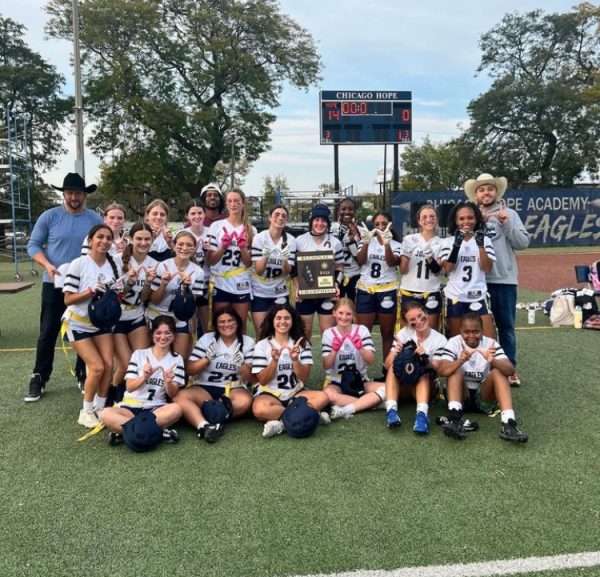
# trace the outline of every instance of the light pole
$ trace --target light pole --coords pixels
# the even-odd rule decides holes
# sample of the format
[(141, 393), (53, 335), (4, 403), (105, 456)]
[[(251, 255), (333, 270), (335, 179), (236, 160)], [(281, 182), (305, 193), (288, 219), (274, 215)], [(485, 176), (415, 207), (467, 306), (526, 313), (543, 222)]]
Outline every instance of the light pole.
[(81, 78), (80, 53), (79, 40), (79, 21), (78, 0), (72, 0), (73, 43), (74, 49), (74, 73), (75, 95), (75, 113), (76, 135), (76, 151), (75, 172), (85, 179), (84, 152), (83, 120), (82, 101)]

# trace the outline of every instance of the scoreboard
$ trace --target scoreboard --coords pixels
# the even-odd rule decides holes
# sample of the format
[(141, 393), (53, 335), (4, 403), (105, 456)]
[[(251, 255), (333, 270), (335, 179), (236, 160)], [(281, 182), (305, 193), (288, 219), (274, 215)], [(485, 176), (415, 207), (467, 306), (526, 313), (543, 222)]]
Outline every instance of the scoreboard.
[(334, 144), (387, 144), (410, 143), (412, 139), (412, 91), (343, 91), (320, 91), (320, 141), (321, 145)]

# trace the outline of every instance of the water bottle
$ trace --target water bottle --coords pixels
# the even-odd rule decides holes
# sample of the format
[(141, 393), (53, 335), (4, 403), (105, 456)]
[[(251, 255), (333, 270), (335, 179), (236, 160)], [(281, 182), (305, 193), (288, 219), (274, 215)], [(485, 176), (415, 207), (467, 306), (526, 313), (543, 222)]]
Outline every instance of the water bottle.
[(531, 325), (535, 325), (535, 317), (536, 309), (535, 305), (531, 304), (528, 308), (528, 324)]
[(583, 325), (583, 320), (582, 309), (580, 306), (576, 306), (578, 307), (575, 307), (574, 316), (574, 327), (577, 329), (581, 329)]

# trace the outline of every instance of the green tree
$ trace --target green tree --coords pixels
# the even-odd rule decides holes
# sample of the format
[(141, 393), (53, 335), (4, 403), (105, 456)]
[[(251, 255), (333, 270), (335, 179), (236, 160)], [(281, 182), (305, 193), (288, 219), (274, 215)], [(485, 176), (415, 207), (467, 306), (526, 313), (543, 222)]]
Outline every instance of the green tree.
[(55, 165), (57, 157), (65, 151), (60, 131), (73, 106), (72, 98), (62, 96), (61, 89), (65, 79), (47, 62), (27, 45), (23, 39), (26, 28), (13, 20), (0, 17), (0, 129), (2, 139), (6, 138), (6, 111), (9, 110), (12, 117), (19, 119), (19, 132), (27, 121), (27, 142), (32, 171), (31, 180), (32, 206), (34, 214), (38, 214), (48, 206), (47, 190), (38, 175), (42, 171)]
[(276, 196), (278, 187), (281, 194), (281, 198), (283, 199), (291, 192), (286, 178), (283, 174), (278, 174), (273, 178), (268, 175), (264, 177), (263, 182), (262, 195), (263, 199), (262, 203), (265, 214), (276, 204)]
[(464, 137), (460, 137), (446, 143), (433, 143), (427, 136), (421, 145), (413, 143), (405, 147), (402, 156), (401, 165), (405, 173), (400, 178), (400, 190), (406, 191), (417, 190), (435, 191), (454, 190), (461, 188), (465, 180), (484, 171), (494, 171), (487, 155)]
[(492, 30), (482, 35), (480, 43), (483, 53), (478, 72), (486, 71), (494, 81), (491, 88), (468, 105), (472, 125), (467, 131), (467, 138), (494, 159), (499, 172), (508, 177), (512, 185), (523, 185), (534, 182), (543, 186), (572, 186), (575, 179), (587, 170), (596, 174), (600, 155), (600, 104), (593, 91), (598, 89), (600, 64), (599, 11), (589, 4), (582, 4), (565, 14), (547, 14), (539, 10), (521, 14), (509, 14)]
[[(198, 195), (202, 186), (213, 179), (219, 162), (229, 165), (232, 139), (235, 143), (236, 159), (243, 158), (250, 164), (268, 149), (273, 113), (285, 83), (305, 90), (317, 81), (321, 65), (313, 39), (306, 30), (280, 11), (276, 0), (88, 0), (80, 6), (82, 57), (85, 82), (85, 102), (97, 127), (89, 143), (99, 155), (112, 153), (115, 163), (152, 156), (152, 166), (169, 179), (175, 196), (184, 190), (193, 196)], [(71, 38), (71, 0), (51, 0), (47, 8), (52, 17), (47, 32), (54, 37)], [(129, 161), (128, 178), (132, 181), (143, 181), (135, 173), (146, 169)]]

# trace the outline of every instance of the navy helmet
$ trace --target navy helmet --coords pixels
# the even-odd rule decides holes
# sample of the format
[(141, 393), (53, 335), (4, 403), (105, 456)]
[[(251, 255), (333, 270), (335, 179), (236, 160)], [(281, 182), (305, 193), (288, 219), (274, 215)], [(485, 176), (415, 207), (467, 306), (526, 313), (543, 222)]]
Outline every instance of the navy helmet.
[(157, 424), (155, 414), (149, 410), (142, 410), (123, 425), (123, 441), (130, 449), (136, 452), (146, 452), (151, 450), (163, 441), (163, 429)]
[(287, 406), (282, 414), (281, 419), (284, 425), (285, 430), (290, 437), (299, 438), (304, 438), (313, 434), (319, 423), (319, 412), (315, 409), (309, 406), (307, 398), (302, 395), (293, 399)]
[(196, 300), (188, 285), (181, 283), (172, 301), (169, 309), (179, 321), (189, 321), (196, 314)]
[(225, 424), (230, 420), (233, 413), (233, 407), (230, 398), (222, 395), (219, 400), (214, 400), (212, 399), (204, 402), (202, 406), (202, 413), (206, 420), (211, 424)]
[(103, 293), (96, 292), (88, 306), (88, 315), (91, 322), (94, 326), (100, 329), (108, 330), (118, 323), (122, 312), (120, 300), (116, 292), (112, 289), (108, 289)]

